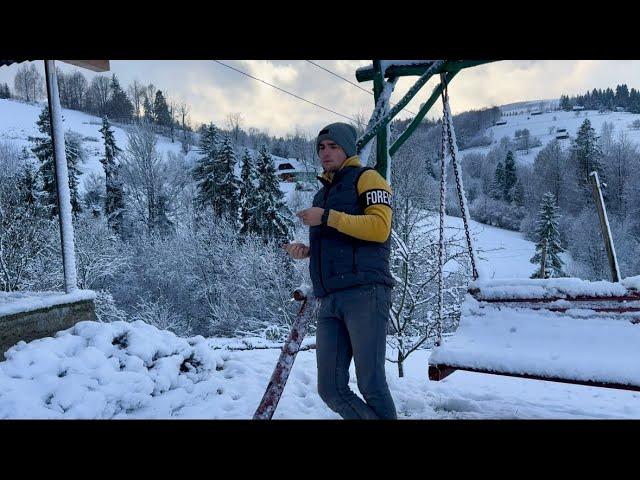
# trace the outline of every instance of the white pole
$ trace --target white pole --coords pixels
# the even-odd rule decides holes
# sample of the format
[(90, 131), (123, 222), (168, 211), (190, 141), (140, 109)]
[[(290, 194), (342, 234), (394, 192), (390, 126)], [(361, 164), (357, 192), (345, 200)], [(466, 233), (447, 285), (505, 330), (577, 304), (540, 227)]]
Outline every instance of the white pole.
[(54, 60), (45, 60), (45, 68), (48, 99), (55, 166), (59, 218), (63, 260), (65, 288), (66, 294), (77, 290), (76, 269), (74, 247), (74, 236), (67, 163), (66, 159), (64, 135), (55, 64)]
[(610, 267), (612, 279), (613, 282), (619, 282), (621, 278), (620, 270), (609, 224), (608, 217), (600, 186), (599, 176), (597, 171), (593, 171), (589, 175), (593, 190), (594, 197), (600, 221), (601, 228)]

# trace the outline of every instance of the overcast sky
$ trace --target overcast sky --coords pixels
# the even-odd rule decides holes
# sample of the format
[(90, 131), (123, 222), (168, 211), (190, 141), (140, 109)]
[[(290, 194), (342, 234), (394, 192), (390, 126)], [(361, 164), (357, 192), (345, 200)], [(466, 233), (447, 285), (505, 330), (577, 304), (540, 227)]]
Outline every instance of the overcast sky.
[[(299, 128), (313, 135), (325, 124), (349, 120), (298, 99), (210, 60), (111, 60), (109, 75), (115, 72), (124, 88), (135, 79), (144, 83), (151, 83), (176, 100), (184, 100), (190, 105), (192, 125), (212, 121), (223, 128), (227, 113), (234, 112), (241, 113), (243, 128), (255, 127), (274, 135), (284, 135)], [(453, 113), (521, 101), (557, 98), (562, 94), (581, 94), (594, 88), (613, 87), (624, 82), (630, 87), (640, 88), (640, 61), (517, 60), (496, 62), (464, 70), (452, 81), (449, 89)], [(374, 105), (372, 95), (304, 60), (220, 60), (228, 65), (350, 118), (360, 113), (369, 116)], [(323, 67), (357, 84), (355, 69), (370, 64), (371, 60), (311, 60)], [(436, 82), (433, 78), (405, 108), (414, 113), (430, 94)], [(406, 77), (399, 80), (392, 97), (392, 102), (400, 99), (417, 77)], [(0, 82), (7, 82), (13, 91), (13, 80), (18, 64), (0, 68)], [(75, 71), (77, 67), (60, 63), (64, 71)], [(431, 110), (430, 118), (441, 114), (440, 106)], [(89, 81), (95, 73), (81, 69)], [(371, 92), (371, 81), (360, 86)], [(407, 112), (401, 112), (399, 118), (413, 116)], [(36, 63), (43, 73), (42, 61)]]

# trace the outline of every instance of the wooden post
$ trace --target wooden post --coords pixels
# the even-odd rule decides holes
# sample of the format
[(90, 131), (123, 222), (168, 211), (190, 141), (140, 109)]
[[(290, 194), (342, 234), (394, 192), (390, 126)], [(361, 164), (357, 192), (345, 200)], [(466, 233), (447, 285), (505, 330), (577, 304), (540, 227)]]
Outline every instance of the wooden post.
[(594, 197), (599, 217), (603, 237), (608, 258), (613, 282), (620, 282), (620, 273), (615, 250), (610, 229), (605, 205), (603, 199), (598, 175), (597, 171), (594, 171), (589, 174), (590, 181), (592, 185)]

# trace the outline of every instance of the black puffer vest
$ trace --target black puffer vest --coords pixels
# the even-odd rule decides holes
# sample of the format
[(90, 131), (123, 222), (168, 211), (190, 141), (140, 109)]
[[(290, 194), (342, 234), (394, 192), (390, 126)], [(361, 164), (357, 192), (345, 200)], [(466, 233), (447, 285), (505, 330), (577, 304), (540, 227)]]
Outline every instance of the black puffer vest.
[[(310, 227), (310, 273), (315, 297), (323, 297), (335, 291), (366, 284), (382, 284), (393, 288), (395, 283), (389, 271), (390, 237), (383, 243), (362, 240), (346, 235), (331, 227), (323, 225)], [(353, 215), (364, 215), (364, 208), (358, 200), (357, 183), (360, 175), (369, 168), (348, 166), (335, 173), (331, 183), (321, 177), (320, 179), (324, 185), (316, 194), (313, 201), (313, 207), (327, 208)]]

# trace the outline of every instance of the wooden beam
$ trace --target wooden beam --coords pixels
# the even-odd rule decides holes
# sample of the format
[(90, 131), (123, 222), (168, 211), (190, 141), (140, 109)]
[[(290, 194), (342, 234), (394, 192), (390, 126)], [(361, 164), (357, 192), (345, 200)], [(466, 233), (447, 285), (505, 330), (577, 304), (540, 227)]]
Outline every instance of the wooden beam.
[(109, 60), (59, 60), (62, 62), (70, 64), (96, 72), (102, 72), (109, 71), (110, 67)]

